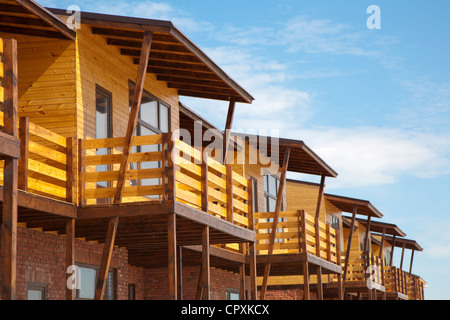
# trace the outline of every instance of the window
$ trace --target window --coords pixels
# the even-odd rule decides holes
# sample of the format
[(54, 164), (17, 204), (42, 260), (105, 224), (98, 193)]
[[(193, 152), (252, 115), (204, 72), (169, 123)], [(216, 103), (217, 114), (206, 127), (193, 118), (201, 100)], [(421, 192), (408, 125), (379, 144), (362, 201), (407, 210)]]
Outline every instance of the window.
[[(170, 129), (169, 120), (169, 107), (144, 90), (141, 101), (141, 105), (136, 127), (136, 136), (142, 136), (159, 134), (164, 133), (168, 133)], [(140, 163), (130, 163), (130, 169), (134, 170), (141, 169), (152, 169), (159, 168), (162, 166), (161, 162), (144, 162)], [(160, 185), (160, 179), (155, 178), (153, 179), (149, 179), (133, 180), (130, 182), (132, 186), (140, 186)], [(158, 146), (137, 146), (132, 149), (132, 153), (151, 152), (160, 151)], [(135, 86), (132, 82), (129, 82), (129, 106), (131, 107)]]
[(128, 284), (128, 300), (136, 300), (136, 285), (134, 284)]
[(47, 300), (47, 292), (48, 288), (46, 284), (36, 283), (29, 283), (27, 287), (27, 300)]
[[(112, 97), (111, 93), (96, 84), (96, 139), (112, 138)], [(102, 172), (111, 170), (109, 165), (97, 165), (97, 172)], [(110, 153), (109, 148), (102, 148), (97, 150), (96, 155), (106, 155)], [(110, 182), (103, 181), (105, 182), (97, 182), (98, 187), (106, 188), (110, 186)], [(107, 203), (110, 201), (107, 199), (97, 199), (97, 203)]]
[(240, 291), (236, 289), (226, 289), (226, 300), (240, 300)]
[[(280, 181), (278, 177), (271, 175), (264, 175), (264, 194), (265, 212), (274, 212), (276, 208), (277, 197)], [(280, 211), (284, 210), (283, 209), (283, 200), (281, 203)], [(279, 228), (276, 232), (283, 232), (283, 228)], [(275, 239), (275, 242), (282, 242), (282, 239)], [(273, 222), (272, 218), (266, 220), (266, 222)], [(282, 222), (284, 218), (279, 218), (279, 221)], [(267, 232), (271, 232), (271, 229), (268, 229)]]
[(392, 249), (390, 248), (385, 248), (385, 252), (384, 257), (385, 266), (391, 266), (391, 253)]
[(336, 230), (339, 230), (340, 229), (339, 225), (340, 227), (340, 221), (338, 217), (334, 215), (330, 215), (330, 227)]
[[(94, 299), (95, 295), (95, 289), (97, 281), (98, 272), (99, 268), (95, 266), (80, 266), (80, 281), (81, 279), (80, 287), (82, 288), (76, 290), (76, 299), (81, 300), (90, 300)], [(115, 270), (109, 270), (108, 276), (106, 282), (105, 290), (103, 300), (116, 300), (116, 281)]]

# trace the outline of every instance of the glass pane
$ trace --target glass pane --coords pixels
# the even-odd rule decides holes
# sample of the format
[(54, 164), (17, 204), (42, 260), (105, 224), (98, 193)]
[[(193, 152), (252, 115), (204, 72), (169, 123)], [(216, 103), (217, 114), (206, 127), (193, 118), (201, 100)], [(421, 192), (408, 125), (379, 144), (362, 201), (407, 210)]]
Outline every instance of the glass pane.
[(81, 288), (78, 292), (78, 298), (85, 299), (94, 299), (95, 290), (96, 272), (97, 272), (95, 269), (80, 267), (81, 283)]
[(37, 290), (29, 289), (27, 292), (27, 300), (43, 300), (43, 291), (41, 290)]
[(276, 200), (272, 198), (269, 198), (269, 212), (274, 212), (275, 210), (276, 204)]
[(158, 102), (156, 101), (148, 101), (150, 102), (142, 103), (141, 106), (140, 119), (151, 125), (156, 128), (158, 128)]
[(264, 176), (264, 191), (267, 192), (268, 192), (268, 177), (270, 176)]
[(272, 195), (276, 196), (276, 191), (277, 189), (276, 184), (277, 180), (272, 176), (268, 176), (269, 191), (268, 192)]
[[(160, 162), (154, 162), (156, 161), (152, 162), (142, 162), (141, 165), (141, 169), (152, 169), (159, 168), (160, 166)], [(147, 145), (141, 147), (141, 152), (155, 152), (159, 151), (159, 146), (157, 145)], [(141, 181), (141, 185), (146, 186), (155, 185), (159, 185), (160, 183), (159, 179), (142, 179)], [(141, 126), (141, 133), (143, 136), (154, 135), (156, 133), (148, 129), (143, 126)]]
[(229, 300), (240, 300), (240, 294), (235, 292), (229, 292), (228, 299)]
[(160, 105), (160, 130), (165, 133), (169, 132), (169, 109), (165, 106), (161, 104)]
[(110, 94), (104, 91), (97, 88), (96, 93), (96, 138), (101, 139), (110, 137), (110, 122), (111, 116), (110, 118), (111, 107)]
[(115, 288), (114, 275), (113, 271), (110, 271), (107, 278), (106, 283), (104, 297), (103, 299), (106, 300), (114, 300), (114, 290)]

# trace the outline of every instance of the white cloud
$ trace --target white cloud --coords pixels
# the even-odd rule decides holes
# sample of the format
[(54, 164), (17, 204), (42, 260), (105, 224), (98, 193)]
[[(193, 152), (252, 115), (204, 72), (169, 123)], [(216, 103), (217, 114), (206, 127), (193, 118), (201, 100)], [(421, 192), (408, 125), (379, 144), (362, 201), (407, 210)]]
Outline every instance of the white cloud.
[(450, 174), (450, 138), (432, 134), (379, 127), (343, 128), (333, 128), (327, 128), (296, 130), (288, 130), (287, 135), (292, 138), (303, 140), (326, 162), (339, 174), (338, 179), (329, 180), (328, 187), (333, 188), (358, 187), (391, 184), (397, 182), (402, 175), (410, 175), (422, 178), (430, 178), (442, 174)]

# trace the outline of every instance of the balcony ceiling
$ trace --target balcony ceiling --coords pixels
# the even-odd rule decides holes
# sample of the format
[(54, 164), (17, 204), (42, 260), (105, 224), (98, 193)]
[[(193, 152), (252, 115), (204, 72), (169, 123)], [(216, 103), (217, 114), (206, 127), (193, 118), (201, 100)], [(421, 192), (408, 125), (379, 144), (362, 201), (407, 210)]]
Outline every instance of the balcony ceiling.
[(19, 34), (52, 38), (58, 38), (74, 40), (77, 34), (74, 31), (67, 28), (66, 24), (49, 11), (32, 0), (0, 0), (0, 32)]
[(374, 207), (369, 201), (351, 198), (328, 194), (324, 194), (326, 200), (327, 200), (340, 210), (344, 212), (352, 213), (355, 205), (357, 205), (357, 214), (360, 215), (369, 216), (377, 218), (382, 218), (383, 214)]

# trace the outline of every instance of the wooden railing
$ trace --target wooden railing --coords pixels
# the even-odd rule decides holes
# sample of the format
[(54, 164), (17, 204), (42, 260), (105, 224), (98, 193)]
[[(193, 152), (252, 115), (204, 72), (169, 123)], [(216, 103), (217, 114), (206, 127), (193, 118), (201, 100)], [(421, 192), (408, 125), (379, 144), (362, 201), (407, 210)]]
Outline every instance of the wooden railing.
[[(80, 179), (79, 190), (80, 204), (85, 205), (104, 203), (111, 203), (117, 191), (117, 183), (125, 138), (90, 139), (81, 141), (79, 149), (79, 171)], [(162, 201), (166, 199), (165, 176), (165, 169), (161, 163), (165, 163), (167, 152), (167, 135), (153, 135), (149, 136), (138, 136), (133, 138), (132, 151), (130, 155), (130, 167), (125, 176), (125, 186), (122, 193), (122, 202)]]
[(208, 155), (202, 155), (202, 151), (196, 149), (179, 140), (175, 140), (173, 148), (172, 159), (175, 169), (176, 199), (181, 202), (185, 203), (228, 221), (245, 227), (249, 227), (248, 218), (248, 204), (249, 196), (247, 191), (248, 185), (248, 180), (241, 175), (233, 171), (232, 167), (223, 165)]
[[(241, 226), (248, 227), (248, 180), (242, 176), (233, 171), (231, 167), (223, 165), (209, 156), (202, 155), (202, 152), (179, 140), (171, 141), (170, 134), (134, 137), (130, 157), (131, 167), (126, 171), (122, 202), (163, 201), (171, 199), (184, 203)], [(87, 205), (111, 202), (117, 190), (116, 186), (124, 142), (124, 138), (111, 138), (107, 139), (92, 139), (80, 141), (80, 203)]]
[[(273, 254), (296, 253), (309, 253), (336, 264), (340, 264), (340, 257), (338, 256), (339, 248), (339, 244), (337, 232), (327, 224), (320, 221), (319, 221), (302, 210), (298, 211), (292, 211), (280, 212), (278, 221)], [(273, 224), (274, 212), (267, 212), (265, 213), (255, 213), (257, 240), (256, 249), (258, 250), (258, 254), (263, 255), (268, 253), (271, 230)]]
[(408, 288), (407, 290), (408, 282), (408, 277), (407, 273), (393, 266), (385, 267), (385, 286), (386, 292), (398, 293), (407, 294)]
[[(346, 277), (345, 281), (365, 281), (369, 280), (375, 285), (379, 285), (384, 286), (385, 281), (384, 278), (384, 274), (385, 270), (383, 262), (381, 258), (372, 253), (363, 252), (358, 256), (349, 258)], [(345, 265), (345, 261), (343, 261), (343, 268)]]
[[(72, 154), (75, 148), (72, 138), (63, 137), (35, 124), (30, 122), (28, 118), (19, 118), (19, 137), (21, 145), (20, 154), (20, 158), (18, 164), (18, 189), (63, 201), (73, 202), (76, 182), (72, 174), (74, 165)], [(3, 182), (3, 170), (0, 170), (0, 178), (2, 184)], [(3, 167), (3, 161), (0, 166)]]
[(424, 295), (424, 291), (425, 283), (419, 276), (415, 275), (409, 275), (408, 273), (407, 277), (406, 284), (408, 299), (411, 300), (423, 300), (425, 299)]

